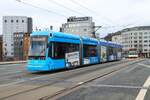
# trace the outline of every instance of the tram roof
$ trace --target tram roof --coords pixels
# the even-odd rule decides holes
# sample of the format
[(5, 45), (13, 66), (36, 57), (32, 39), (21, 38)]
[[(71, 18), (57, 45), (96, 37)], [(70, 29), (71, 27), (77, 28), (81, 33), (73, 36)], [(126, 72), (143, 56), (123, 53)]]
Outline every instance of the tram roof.
[(99, 43), (99, 45), (107, 46), (120, 48), (122, 47), (122, 45), (109, 41), (104, 40), (100, 40)]
[[(56, 38), (62, 38), (67, 39), (80, 40), (80, 36), (68, 33), (59, 32), (51, 31), (35, 31), (37, 32), (32, 32), (31, 36), (38, 35), (44, 36), (42, 35), (50, 36)], [(93, 38), (85, 37), (87, 36), (82, 36), (83, 44), (96, 45), (97, 45), (99, 41), (99, 45), (107, 46), (120, 48), (123, 46), (121, 45), (110, 41), (102, 40), (98, 40)]]
[(87, 36), (82, 36), (83, 44), (96, 45), (98, 44), (98, 40), (93, 38), (85, 37)]
[(37, 32), (32, 32), (31, 36), (38, 35), (45, 35), (54, 37), (63, 38), (67, 38), (80, 39), (80, 36), (68, 33), (59, 32), (49, 31), (35, 31)]

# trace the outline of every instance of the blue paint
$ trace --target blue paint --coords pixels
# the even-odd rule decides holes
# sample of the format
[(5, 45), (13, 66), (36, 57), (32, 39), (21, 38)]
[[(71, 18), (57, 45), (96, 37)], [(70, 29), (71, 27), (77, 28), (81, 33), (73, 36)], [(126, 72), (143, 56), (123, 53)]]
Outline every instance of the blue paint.
[(47, 58), (48, 60), (49, 70), (54, 70), (61, 69), (65, 68), (65, 60), (63, 59), (55, 59)]
[(46, 60), (29, 60), (28, 59), (27, 64), (26, 70), (31, 71), (45, 71), (49, 70), (48, 63), (47, 65)]
[[(81, 37), (76, 35), (65, 33), (60, 32), (46, 31), (41, 31), (37, 32), (34, 32), (30, 35), (33, 36), (47, 36), (48, 38), (48, 39), (47, 43), (54, 42), (72, 43), (75, 44), (81, 44), (80, 38), (81, 40), (82, 38), (83, 45), (87, 45), (100, 46), (110, 47), (117, 48), (122, 48), (122, 46), (118, 44), (112, 43), (114, 42), (109, 42), (86, 37)], [(48, 71), (60, 69), (64, 69), (65, 67), (65, 59), (55, 59), (48, 57), (48, 49), (47, 47), (46, 52), (45, 60), (36, 59), (30, 60), (32, 59), (28, 60), (28, 62), (26, 68), (29, 71)], [(99, 63), (101, 59), (98, 55), (98, 51), (97, 50), (97, 55), (94, 57), (93, 58), (90, 54), (90, 57), (86, 58), (84, 56), (84, 50), (82, 47), (82, 63), (84, 66), (84, 59), (88, 59), (89, 60), (89, 64), (92, 64)], [(107, 57), (107, 61), (113, 60), (111, 58), (111, 56), (110, 58), (108, 54)], [(115, 53), (114, 56), (116, 56)], [(108, 50), (107, 51), (108, 53)]]
[(83, 42), (83, 46), (84, 44), (91, 45), (98, 45), (98, 40), (96, 39), (86, 37), (82, 37)]
[(100, 63), (99, 62), (98, 57), (90, 57), (90, 64)]

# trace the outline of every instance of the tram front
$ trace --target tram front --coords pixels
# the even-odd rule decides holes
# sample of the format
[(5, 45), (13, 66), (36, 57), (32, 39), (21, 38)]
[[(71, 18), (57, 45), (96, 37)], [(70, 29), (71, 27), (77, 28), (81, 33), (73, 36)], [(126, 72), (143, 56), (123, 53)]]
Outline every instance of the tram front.
[(46, 62), (46, 53), (48, 40), (48, 36), (46, 35), (31, 35), (30, 39), (30, 43), (28, 56), (27, 67), (26, 67), (28, 71), (43, 71), (48, 70), (48, 66)]

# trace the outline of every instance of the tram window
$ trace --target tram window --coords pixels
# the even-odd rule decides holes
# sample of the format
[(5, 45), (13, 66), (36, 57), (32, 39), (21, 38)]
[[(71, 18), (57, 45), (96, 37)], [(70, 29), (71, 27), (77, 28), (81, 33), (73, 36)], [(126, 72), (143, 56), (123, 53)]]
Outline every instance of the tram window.
[(52, 57), (52, 43), (49, 43), (48, 46), (49, 50), (48, 53), (48, 57)]
[(61, 59), (65, 57), (66, 47), (66, 45), (62, 43), (54, 43), (54, 58), (57, 59)]
[(52, 58), (57, 59), (64, 59), (65, 58), (65, 54), (68, 53), (72, 52), (79, 51), (79, 44), (76, 44), (66, 43), (54, 42), (54, 57)]
[(97, 56), (96, 46), (88, 45), (84, 45), (84, 57), (92, 57)]
[(113, 54), (113, 49), (114, 48), (110, 47), (108, 49), (108, 54), (111, 55)]

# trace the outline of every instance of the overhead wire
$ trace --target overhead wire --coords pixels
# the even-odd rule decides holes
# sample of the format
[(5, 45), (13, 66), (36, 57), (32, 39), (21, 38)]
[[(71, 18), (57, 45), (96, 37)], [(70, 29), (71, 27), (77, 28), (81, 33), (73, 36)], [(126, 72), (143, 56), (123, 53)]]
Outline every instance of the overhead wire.
[[(68, 18), (68, 17), (64, 15), (59, 13), (52, 10), (51, 10), (37, 6), (34, 5), (23, 1), (24, 0), (14, 0), (25, 5), (27, 5), (41, 10), (46, 11), (50, 13), (52, 13), (56, 15), (62, 16), (63, 17)], [(69, 8), (53, 0), (47, 0), (57, 5), (69, 10), (74, 12), (75, 13), (79, 14), (84, 15), (84, 14), (75, 10)], [(82, 5), (74, 0), (69, 0), (74, 3), (75, 3), (85, 9), (86, 9), (91, 12), (96, 14), (96, 12), (92, 10), (87, 7)], [(104, 28), (114, 28), (119, 26), (107, 26), (105, 27), (101, 27)], [(122, 25), (122, 27), (127, 27), (128, 25), (132, 25), (130, 24), (126, 25)], [(106, 21), (110, 21), (106, 18), (104, 18), (108, 20)], [(121, 27), (120, 25), (119, 27)]]
[(83, 16), (87, 16), (86, 15), (82, 13), (68, 7), (63, 5), (64, 4), (61, 4), (53, 0), (47, 0), (50, 2), (57, 5), (58, 6), (59, 6), (66, 9), (70, 11), (78, 14)]
[[(54, 4), (55, 4), (60, 7), (65, 8), (65, 9), (78, 14), (83, 16), (87, 16), (85, 14), (70, 8), (64, 5), (53, 0), (47, 0), (50, 2)], [(85, 7), (85, 9), (87, 9), (91, 11), (93, 14), (93, 12), (96, 13), (96, 12), (93, 11), (88, 8)], [(111, 23), (107, 24), (109, 23), (105, 23), (103, 24), (109, 25)], [(101, 17), (102, 17), (102, 16), (101, 15)], [(110, 21), (109, 20), (109, 22), (110, 22)]]
[(66, 18), (68, 17), (60, 13), (56, 12), (55, 11), (44, 8), (37, 6), (34, 5), (23, 1), (24, 0), (14, 0), (25, 5), (32, 6), (30, 7), (36, 8), (41, 10), (46, 11), (50, 13), (54, 13), (53, 14), (61, 16)]
[(85, 9), (91, 13), (93, 13), (97, 15), (103, 19), (105, 19), (105, 21), (109, 22), (110, 25), (110, 23), (113, 24), (114, 22), (105, 16), (106, 17), (104, 17), (98, 13), (93, 10), (89, 8), (84, 5), (83, 5), (80, 3), (74, 0), (68, 0), (70, 1), (74, 4), (81, 7)]

